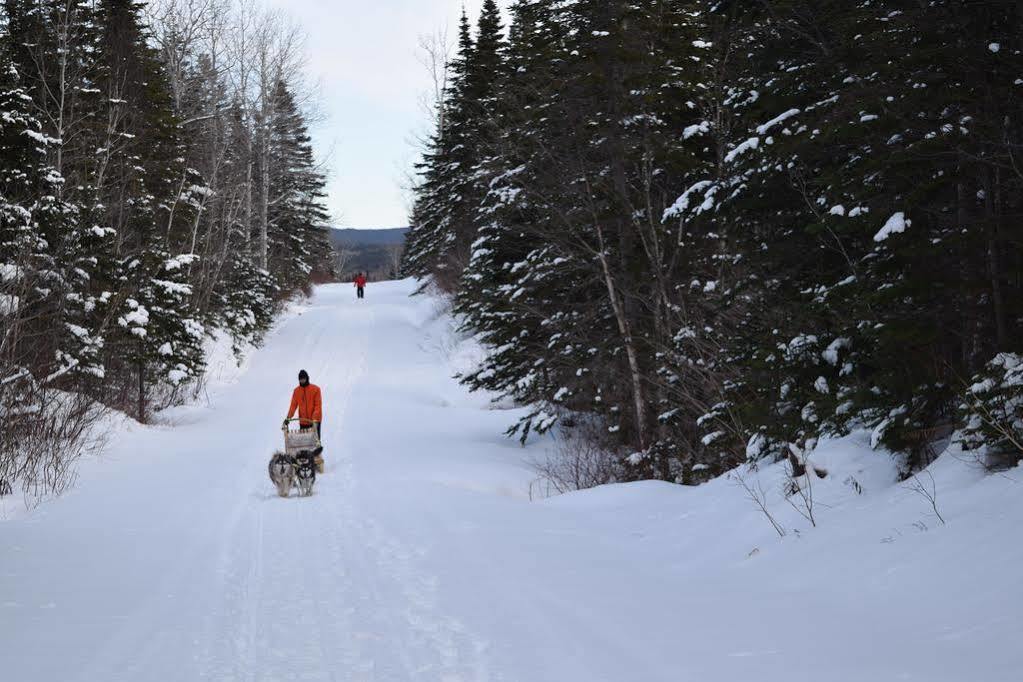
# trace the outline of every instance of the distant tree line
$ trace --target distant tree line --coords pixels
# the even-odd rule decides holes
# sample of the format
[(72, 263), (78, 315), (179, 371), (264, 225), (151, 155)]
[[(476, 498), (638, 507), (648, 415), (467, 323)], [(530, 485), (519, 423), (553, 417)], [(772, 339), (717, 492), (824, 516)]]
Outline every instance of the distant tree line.
[(204, 339), (218, 329), (230, 334), (238, 344), (258, 341), (269, 325), (279, 302), (307, 286), (313, 271), (329, 262), (323, 174), (315, 161), (304, 116), (301, 35), (280, 15), (228, 0), (158, 0), (147, 5), (131, 0), (4, 0), (0, 24), (0, 480), (31, 493), (57, 491), (71, 481), (73, 461), (97, 403), (124, 409), (142, 421), (196, 385), (204, 375)]
[(404, 269), (452, 294), (467, 331), (479, 334), (491, 350), (483, 366), (461, 378), (471, 387), (493, 391), (535, 408), (511, 430), (523, 436), (560, 424), (613, 456), (597, 479), (647, 477), (696, 483), (746, 460), (808, 457), (821, 437), (871, 428), (875, 445), (906, 454), (906, 474), (930, 461), (934, 445), (952, 434), (986, 461), (1018, 461), (1023, 452), (1023, 6), (1019, 2), (907, 1), (516, 0), (507, 32), (495, 2), (486, 0), (475, 32), (463, 14), (457, 53), (449, 63), (432, 137), (420, 163)]
[(340, 282), (351, 282), (358, 273), (363, 273), (371, 282), (391, 280), (398, 278), (401, 267), (402, 256), (404, 248), (403, 237), (397, 236), (385, 240), (360, 238), (359, 230), (334, 230), (331, 235), (331, 240), (334, 251), (334, 269)]

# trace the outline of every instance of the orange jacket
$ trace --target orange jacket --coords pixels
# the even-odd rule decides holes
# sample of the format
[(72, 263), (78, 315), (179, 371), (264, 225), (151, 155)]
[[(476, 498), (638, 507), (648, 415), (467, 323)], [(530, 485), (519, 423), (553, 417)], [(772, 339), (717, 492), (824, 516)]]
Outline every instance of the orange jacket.
[(322, 407), (321, 392), (319, 387), (311, 383), (306, 386), (298, 386), (294, 390), (288, 413), (288, 419), (292, 418), (297, 409), (301, 425), (308, 426), (314, 421), (318, 422), (322, 421)]

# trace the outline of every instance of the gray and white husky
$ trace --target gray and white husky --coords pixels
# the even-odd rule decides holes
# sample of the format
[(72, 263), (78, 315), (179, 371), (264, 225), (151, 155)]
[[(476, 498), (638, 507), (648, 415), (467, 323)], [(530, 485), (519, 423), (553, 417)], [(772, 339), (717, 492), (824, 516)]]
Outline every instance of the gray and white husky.
[(273, 456), (268, 467), (270, 479), (275, 486), (280, 497), (288, 497), (295, 480), (296, 470), (294, 459), (280, 452), (276, 452)]
[(311, 496), (316, 478), (316, 469), (315, 458), (316, 452), (301, 451), (293, 457), (277, 451), (272, 458), (269, 465), (269, 475), (277, 490), (279, 496), (288, 497), (293, 486), (297, 487), (300, 496)]

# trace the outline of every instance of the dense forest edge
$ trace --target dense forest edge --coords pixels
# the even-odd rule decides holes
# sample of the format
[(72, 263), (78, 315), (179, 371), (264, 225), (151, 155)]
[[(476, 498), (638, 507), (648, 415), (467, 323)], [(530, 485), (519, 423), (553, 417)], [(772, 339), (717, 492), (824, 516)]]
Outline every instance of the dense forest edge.
[(301, 34), (282, 14), (224, 0), (199, 4), (177, 0), (6, 0), (0, 10), (0, 485), (0, 494), (21, 491), (28, 500), (59, 492), (74, 482), (74, 465), (104, 408), (120, 409), (143, 422), (161, 408), (187, 398), (202, 386), (210, 338), (228, 336), (239, 351), (260, 341), (283, 303), (330, 273), (332, 256), (328, 242), (323, 170), (313, 155)]
[(566, 488), (649, 478), (697, 484), (745, 462), (788, 460), (797, 478), (821, 440), (867, 428), (873, 447), (899, 453), (903, 477), (924, 468), (951, 441), (992, 470), (1012, 466), (1023, 457), (1023, 173), (1019, 164), (1023, 141), (1023, 11), (1018, 3), (781, 0), (774, 2), (630, 0), (515, 0), (507, 28), (496, 2), (486, 0), (475, 27), (463, 11), (455, 54), (443, 64), (433, 130), (420, 161), (403, 272), (450, 296), (465, 332), (477, 335), (490, 350), (482, 366), (460, 377), (467, 385), (534, 408), (508, 431), (525, 440), (531, 432), (557, 431), (565, 453), (546, 473)]

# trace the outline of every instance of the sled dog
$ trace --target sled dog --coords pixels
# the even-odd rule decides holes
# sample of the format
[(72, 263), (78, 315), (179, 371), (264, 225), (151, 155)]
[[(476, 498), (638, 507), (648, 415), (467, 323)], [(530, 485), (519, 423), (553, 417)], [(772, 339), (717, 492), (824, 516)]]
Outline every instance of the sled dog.
[(294, 469), (295, 483), (298, 489), (300, 496), (308, 496), (312, 494), (312, 490), (316, 479), (316, 471), (315, 456), (312, 452), (302, 451), (294, 457)]
[(280, 497), (288, 497), (296, 476), (296, 468), (294, 459), (280, 452), (276, 452), (269, 463), (269, 475), (271, 480), (275, 486)]

